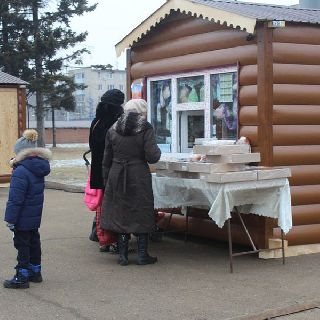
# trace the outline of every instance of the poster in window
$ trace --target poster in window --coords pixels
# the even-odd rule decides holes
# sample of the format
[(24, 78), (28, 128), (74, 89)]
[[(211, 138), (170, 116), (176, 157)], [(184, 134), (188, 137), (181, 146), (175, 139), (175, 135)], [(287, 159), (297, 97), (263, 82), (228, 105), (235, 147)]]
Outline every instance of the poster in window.
[(143, 79), (138, 79), (132, 82), (131, 89), (132, 99), (142, 99), (143, 97)]
[(151, 81), (151, 121), (153, 126), (155, 130), (156, 140), (159, 146), (162, 150), (166, 152), (170, 152), (172, 139), (171, 135), (172, 131), (172, 113), (171, 90), (171, 80), (161, 80), (157, 81)]
[(186, 103), (203, 102), (204, 100), (204, 76), (194, 76), (190, 77), (187, 77), (179, 78), (177, 82), (178, 84), (178, 98), (177, 96), (178, 103)]
[(211, 90), (212, 96), (211, 101), (213, 110), (212, 129), (212, 136), (220, 140), (220, 139), (235, 140), (237, 137), (238, 115), (237, 82), (237, 73), (233, 72), (225, 73), (211, 75)]

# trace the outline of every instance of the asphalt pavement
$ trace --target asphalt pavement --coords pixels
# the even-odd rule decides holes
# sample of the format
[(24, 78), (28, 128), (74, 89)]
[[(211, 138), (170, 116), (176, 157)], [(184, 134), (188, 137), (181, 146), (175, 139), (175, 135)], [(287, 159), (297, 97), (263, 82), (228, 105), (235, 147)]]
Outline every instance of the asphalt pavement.
[[(243, 256), (235, 259), (235, 273), (230, 275), (228, 267), (228, 248), (226, 244), (207, 240), (193, 238), (185, 244), (179, 237), (166, 237), (160, 242), (150, 244), (150, 253), (157, 256), (159, 260), (157, 264), (149, 266), (135, 266), (136, 254), (130, 254), (130, 265), (126, 267), (119, 267), (116, 255), (99, 252), (97, 243), (89, 241), (88, 237), (94, 215), (86, 209), (82, 201), (83, 194), (51, 190), (47, 190), (41, 232), (43, 251), (43, 272), (44, 282), (40, 284), (32, 284), (29, 290), (11, 290), (0, 288), (0, 320), (50, 320), (57, 319), (138, 320), (215, 320), (238, 319), (270, 310), (292, 307), (320, 300), (320, 254), (309, 255), (287, 258), (287, 263), (284, 267), (279, 260), (261, 260), (254, 256)], [(3, 223), (0, 227), (0, 250), (1, 282), (13, 275), (16, 252), (12, 243), (12, 236)], [(293, 320), (320, 319), (320, 309), (316, 308), (305, 312), (275, 319), (284, 320)], [(0, 188), (0, 206), (4, 212), (8, 188)], [(134, 238), (130, 246), (136, 247)]]

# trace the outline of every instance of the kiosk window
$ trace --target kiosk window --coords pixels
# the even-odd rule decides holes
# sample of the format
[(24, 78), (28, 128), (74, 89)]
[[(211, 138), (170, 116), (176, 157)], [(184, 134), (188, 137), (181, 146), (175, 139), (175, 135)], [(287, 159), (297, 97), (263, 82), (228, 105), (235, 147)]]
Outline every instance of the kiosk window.
[(157, 81), (151, 81), (151, 122), (155, 130), (156, 139), (159, 146), (162, 150), (171, 151), (172, 127), (172, 118), (171, 85), (171, 80), (161, 80)]
[(180, 78), (177, 81), (177, 95), (178, 93), (177, 99), (178, 103), (186, 103), (203, 102), (204, 100), (204, 76), (194, 76), (190, 77), (186, 77)]
[(212, 136), (218, 139), (235, 140), (237, 137), (238, 115), (237, 84), (237, 72), (229, 72), (231, 73), (215, 74), (211, 75), (211, 107), (213, 108), (212, 113)]

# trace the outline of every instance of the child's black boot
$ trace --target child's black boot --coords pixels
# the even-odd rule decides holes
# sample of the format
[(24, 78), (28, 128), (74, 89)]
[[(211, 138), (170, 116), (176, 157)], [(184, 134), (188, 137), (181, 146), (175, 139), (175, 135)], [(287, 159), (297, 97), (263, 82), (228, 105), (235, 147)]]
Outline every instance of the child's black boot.
[(41, 272), (41, 265), (34, 265), (30, 264), (29, 275), (29, 281), (32, 282), (37, 283), (41, 283), (43, 280)]
[(3, 284), (5, 288), (12, 289), (24, 289), (29, 288), (29, 270), (27, 269), (17, 269), (16, 275), (10, 280), (5, 280)]

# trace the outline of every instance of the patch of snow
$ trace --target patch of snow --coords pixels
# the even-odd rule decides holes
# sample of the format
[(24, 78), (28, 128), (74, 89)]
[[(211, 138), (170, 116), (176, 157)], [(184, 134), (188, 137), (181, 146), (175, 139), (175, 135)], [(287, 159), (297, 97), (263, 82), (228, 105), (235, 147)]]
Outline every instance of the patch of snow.
[[(57, 144), (57, 148), (88, 148), (89, 150), (89, 146), (88, 143), (84, 143), (80, 144), (81, 143), (76, 143), (72, 144), (73, 143), (69, 144)], [(51, 148), (52, 148), (52, 144), (46, 144), (46, 147)]]
[(85, 167), (85, 163), (83, 159), (70, 159), (68, 160), (55, 160), (51, 161), (51, 167), (53, 168), (70, 167), (77, 167), (81, 166)]

